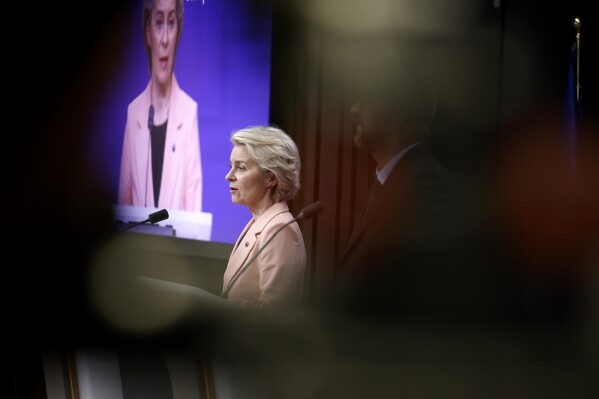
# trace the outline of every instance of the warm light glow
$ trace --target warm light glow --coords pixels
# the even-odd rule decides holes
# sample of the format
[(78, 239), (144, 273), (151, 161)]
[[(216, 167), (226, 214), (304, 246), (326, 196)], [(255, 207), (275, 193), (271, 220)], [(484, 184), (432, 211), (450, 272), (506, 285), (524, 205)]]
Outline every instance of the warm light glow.
[[(138, 276), (150, 276), (172, 281), (184, 281), (189, 280), (191, 265), (187, 264), (185, 258), (180, 256), (169, 258), (169, 263), (161, 263), (151, 258), (161, 254), (139, 249), (139, 237), (125, 233), (115, 237), (109, 244), (105, 246), (94, 260), (90, 277), (90, 294), (98, 312), (115, 328), (137, 333), (145, 333), (162, 329), (168, 327), (178, 320), (189, 308), (191, 298), (187, 296), (170, 294), (139, 284)], [(173, 247), (173, 253), (178, 252)]]
[(472, 25), (478, 13), (481, 1), (472, 0), (459, 0), (449, 1), (427, 0), (310, 0), (303, 3), (303, 12), (307, 18), (324, 28), (345, 33), (356, 34), (399, 33), (422, 35), (449, 35), (462, 32)]

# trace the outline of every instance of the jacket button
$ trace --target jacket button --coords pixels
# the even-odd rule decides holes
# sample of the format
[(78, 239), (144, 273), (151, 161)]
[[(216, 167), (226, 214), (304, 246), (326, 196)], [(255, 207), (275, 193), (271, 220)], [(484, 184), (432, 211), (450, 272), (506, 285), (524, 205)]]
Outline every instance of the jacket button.
[(248, 247), (249, 246), (249, 242), (246, 242), (245, 245), (245, 247)]

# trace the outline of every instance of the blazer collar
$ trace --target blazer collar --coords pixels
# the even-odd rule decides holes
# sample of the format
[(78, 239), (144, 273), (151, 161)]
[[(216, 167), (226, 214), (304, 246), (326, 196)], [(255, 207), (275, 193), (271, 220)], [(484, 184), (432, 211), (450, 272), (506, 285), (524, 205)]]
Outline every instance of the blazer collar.
[(289, 210), (288, 205), (286, 201), (282, 200), (274, 204), (268, 209), (259, 217), (255, 220), (254, 224), (253, 229), (256, 234), (260, 234), (269, 222), (277, 215), (281, 213), (288, 212)]
[[(183, 122), (182, 117), (185, 115), (180, 115), (178, 103), (180, 90), (181, 90), (175, 75), (173, 72), (171, 83), (171, 92), (169, 102), (169, 115), (168, 120), (169, 126), (178, 126)], [(139, 126), (148, 127), (149, 109), (151, 102), (152, 80), (150, 80), (144, 90), (144, 96), (143, 112), (139, 115), (143, 118), (137, 122)]]
[(253, 250), (256, 244), (258, 238), (264, 229), (273, 218), (279, 214), (289, 212), (288, 204), (284, 200), (276, 203), (272, 206), (256, 219), (252, 218), (248, 223), (239, 237), (232, 252), (223, 281), (227, 282), (235, 276), (248, 259), (249, 255)]

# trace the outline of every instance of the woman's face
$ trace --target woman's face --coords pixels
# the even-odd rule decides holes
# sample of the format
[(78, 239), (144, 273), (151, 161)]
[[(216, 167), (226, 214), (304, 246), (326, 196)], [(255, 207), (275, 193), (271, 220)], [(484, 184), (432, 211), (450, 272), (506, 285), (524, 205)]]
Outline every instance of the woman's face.
[(273, 178), (263, 173), (259, 168), (257, 164), (250, 156), (244, 145), (235, 145), (232, 150), (230, 160), (230, 169), (225, 178), (229, 182), (231, 198), (233, 203), (245, 205), (251, 210), (256, 209), (269, 202), (270, 194), (269, 186), (272, 186)]
[(176, 0), (156, 0), (152, 12), (147, 30), (147, 40), (151, 49), (152, 74), (159, 84), (163, 85), (167, 85), (170, 81), (174, 65), (174, 61), (177, 43), (177, 34), (179, 28), (177, 18), (177, 7)]

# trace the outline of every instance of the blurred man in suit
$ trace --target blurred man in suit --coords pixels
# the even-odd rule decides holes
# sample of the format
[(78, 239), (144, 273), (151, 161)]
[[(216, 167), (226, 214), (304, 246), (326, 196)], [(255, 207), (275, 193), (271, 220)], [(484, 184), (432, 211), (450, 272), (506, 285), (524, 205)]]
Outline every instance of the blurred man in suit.
[(381, 51), (363, 52), (361, 75), (356, 74), (352, 84), (354, 102), (351, 109), (354, 120), (354, 144), (371, 155), (377, 165), (372, 185), (339, 263), (336, 273), (335, 292), (343, 305), (352, 310), (366, 309), (370, 314), (379, 312), (410, 315), (438, 314), (451, 304), (452, 290), (449, 280), (452, 260), (447, 257), (452, 254), (456, 223), (456, 209), (455, 192), (450, 174), (434, 155), (427, 141), (429, 124), (435, 113), (436, 103), (433, 87), (420, 70), (390, 48)]

